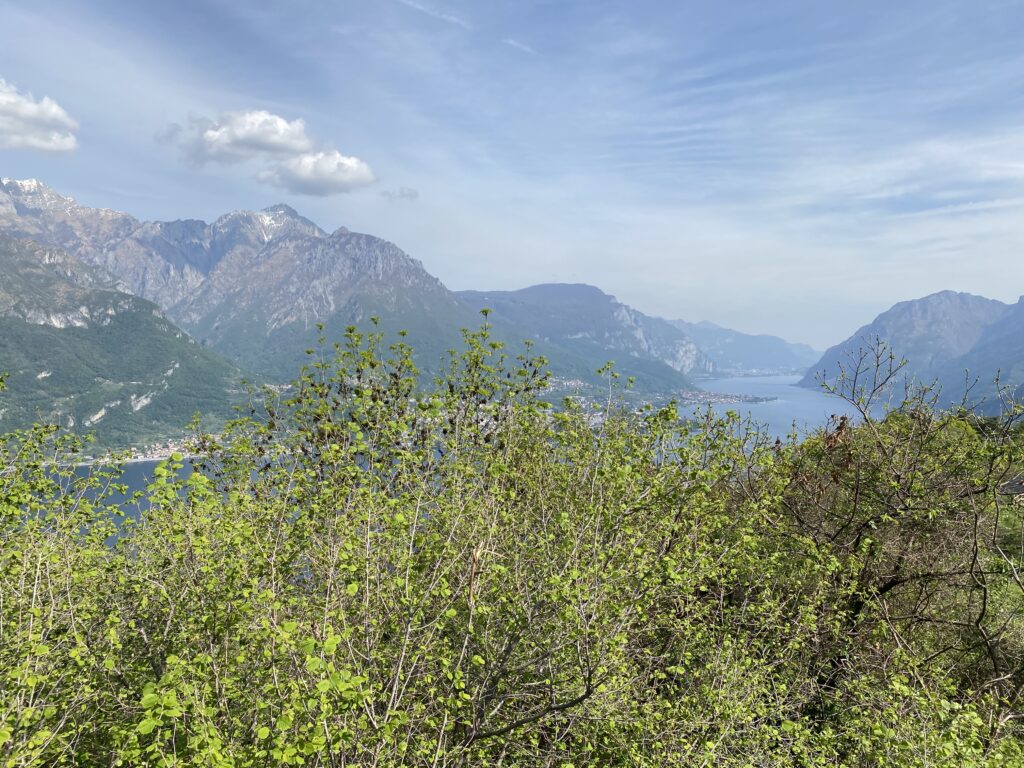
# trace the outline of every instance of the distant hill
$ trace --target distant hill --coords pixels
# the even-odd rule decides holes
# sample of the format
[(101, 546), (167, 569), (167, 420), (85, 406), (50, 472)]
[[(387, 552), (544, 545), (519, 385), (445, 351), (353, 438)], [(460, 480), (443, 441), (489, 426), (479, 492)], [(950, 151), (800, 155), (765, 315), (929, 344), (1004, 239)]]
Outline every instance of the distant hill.
[(72, 429), (95, 432), (99, 443), (120, 448), (179, 433), (198, 410), (215, 422), (232, 415), (232, 404), (237, 398), (241, 373), (213, 352), (200, 346), (164, 317), (159, 308), (150, 302), (126, 293), (104, 275), (58, 249), (0, 236), (0, 370), (9, 374), (8, 389), (0, 394), (0, 430), (6, 431), (42, 420)]
[(1021, 385), (1024, 392), (1024, 296), (1016, 304), (1012, 305), (993, 322), (984, 328), (979, 338), (968, 351), (938, 369), (938, 375), (945, 380), (963, 379), (965, 369), (973, 376), (981, 376), (986, 384), (997, 374), (1003, 384), (1012, 386)]
[(610, 360), (615, 360), (619, 371), (636, 374), (648, 385), (654, 384), (666, 390), (692, 388), (691, 375), (712, 372), (714, 365), (688, 335), (665, 320), (645, 315), (592, 286), (581, 284), (542, 284), (515, 291), (462, 291), (458, 293), (460, 299), (473, 308), (493, 309), (495, 320), (505, 322), (566, 355), (587, 361), (590, 367), (595, 368)]
[(1015, 387), (1024, 384), (1024, 304), (1011, 305), (971, 294), (944, 291), (918, 299), (898, 303), (844, 341), (828, 350), (803, 378), (801, 385), (811, 387), (818, 386), (818, 379), (835, 380), (840, 364), (849, 365), (860, 349), (868, 347), (874, 339), (881, 339), (888, 344), (896, 356), (907, 360), (906, 374), (921, 383), (939, 382), (948, 401), (956, 401), (964, 395), (966, 380), (978, 380), (971, 399), (992, 393), (994, 380), (998, 374), (1003, 384)]
[(807, 345), (788, 342), (776, 336), (747, 334), (706, 322), (693, 323), (682, 320), (670, 320), (672, 324), (691, 338), (714, 365), (715, 372), (721, 375), (735, 374), (740, 375), (749, 374), (802, 373), (819, 359), (821, 354)]

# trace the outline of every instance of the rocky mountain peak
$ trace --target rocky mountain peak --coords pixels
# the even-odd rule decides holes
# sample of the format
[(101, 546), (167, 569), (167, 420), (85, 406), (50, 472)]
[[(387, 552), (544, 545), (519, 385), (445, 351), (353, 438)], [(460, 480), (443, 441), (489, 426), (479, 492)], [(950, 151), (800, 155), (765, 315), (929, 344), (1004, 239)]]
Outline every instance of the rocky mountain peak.
[(278, 203), (261, 209), (261, 213), (273, 214), (277, 214), (296, 219), (304, 219), (295, 209), (288, 205), (283, 203)]
[(211, 229), (218, 233), (229, 233), (229, 236), (253, 237), (256, 241), (265, 243), (283, 236), (295, 236), (324, 237), (326, 233), (312, 221), (303, 217), (290, 207), (284, 204), (278, 204), (258, 211), (238, 210), (220, 217), (211, 225)]
[(2, 177), (0, 180), (0, 185), (10, 192), (12, 188), (22, 192), (35, 192), (42, 188), (45, 189), (45, 185), (37, 179), (27, 179), (19, 180), (8, 177)]
[(920, 381), (938, 379), (946, 383), (954, 397), (963, 390), (964, 370), (989, 381), (995, 376), (999, 354), (990, 354), (989, 348), (1020, 337), (1019, 325), (1013, 317), (1013, 306), (968, 293), (945, 290), (918, 299), (896, 303), (846, 340), (828, 350), (801, 382), (804, 386), (816, 386), (818, 377), (834, 381), (841, 365), (848, 368), (877, 340), (883, 340), (896, 356), (908, 360), (907, 374)]
[(77, 204), (73, 198), (62, 196), (38, 180), (32, 178), (19, 180), (5, 177), (0, 180), (0, 188), (9, 195), (17, 202), (27, 208), (39, 210), (67, 210), (75, 208)]

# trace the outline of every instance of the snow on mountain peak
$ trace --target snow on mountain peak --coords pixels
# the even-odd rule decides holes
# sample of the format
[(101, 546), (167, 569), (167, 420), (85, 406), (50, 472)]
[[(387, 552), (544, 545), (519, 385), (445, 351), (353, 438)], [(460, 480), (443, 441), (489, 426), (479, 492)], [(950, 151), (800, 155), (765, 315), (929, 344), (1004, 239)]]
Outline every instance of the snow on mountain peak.
[(35, 191), (44, 186), (41, 182), (36, 179), (24, 179), (20, 180), (7, 177), (2, 177), (0, 183), (4, 186), (14, 186), (23, 191)]
[(19, 180), (5, 177), (0, 180), (0, 187), (9, 194), (16, 197), (29, 207), (44, 210), (69, 209), (77, 205), (72, 198), (62, 196), (37, 179), (32, 178)]
[(283, 216), (281, 212), (275, 211), (262, 211), (256, 214), (257, 218), (264, 227), (268, 229), (277, 229), (286, 223), (286, 216)]

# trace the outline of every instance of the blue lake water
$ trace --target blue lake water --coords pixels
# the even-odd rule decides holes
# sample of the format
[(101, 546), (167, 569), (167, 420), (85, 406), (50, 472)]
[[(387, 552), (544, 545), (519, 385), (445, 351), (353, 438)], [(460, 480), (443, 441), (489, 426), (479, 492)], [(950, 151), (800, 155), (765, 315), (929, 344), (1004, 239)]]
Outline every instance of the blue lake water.
[[(857, 414), (852, 407), (836, 397), (827, 395), (818, 389), (809, 389), (795, 386), (800, 377), (792, 375), (726, 378), (701, 381), (702, 389), (710, 392), (775, 398), (764, 403), (743, 403), (715, 406), (716, 410), (723, 413), (727, 410), (737, 411), (741, 416), (749, 416), (764, 426), (770, 434), (784, 438), (795, 425), (801, 436), (817, 427), (824, 425), (830, 416), (846, 414), (852, 418)], [(151, 480), (157, 461), (136, 461), (125, 465), (123, 480), (132, 491), (143, 490)]]
[(702, 389), (710, 392), (776, 398), (770, 401), (761, 403), (742, 403), (714, 406), (716, 411), (734, 410), (742, 416), (748, 415), (765, 427), (769, 433), (784, 438), (795, 425), (801, 436), (817, 427), (823, 426), (832, 415), (846, 415), (853, 419), (857, 411), (846, 402), (817, 388), (804, 388), (795, 385), (801, 377), (792, 375), (775, 376), (741, 377), (704, 380), (700, 384)]
[[(153, 479), (154, 470), (159, 462), (158, 460), (127, 461), (124, 465), (119, 482), (125, 483), (128, 487), (128, 496), (137, 491), (144, 491)], [(120, 494), (112, 494), (109, 499), (110, 503), (121, 505), (126, 511), (130, 511), (129, 507), (134, 505), (128, 504), (129, 498)], [(90, 471), (90, 465), (79, 465), (76, 469), (77, 473), (85, 477)], [(191, 472), (191, 466), (186, 461), (184, 472), (186, 476)], [(145, 500), (140, 500), (138, 504), (145, 506)]]

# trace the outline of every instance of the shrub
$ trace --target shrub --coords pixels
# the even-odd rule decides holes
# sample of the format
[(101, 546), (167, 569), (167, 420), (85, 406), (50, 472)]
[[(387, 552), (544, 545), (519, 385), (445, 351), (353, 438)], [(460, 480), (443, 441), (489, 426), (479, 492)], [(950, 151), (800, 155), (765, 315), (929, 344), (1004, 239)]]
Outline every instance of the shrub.
[(74, 446), (44, 427), (6, 436), (0, 450), (0, 758), (4, 765), (628, 766), (1020, 766), (1024, 646), (1020, 511), (998, 496), (999, 481), (1021, 462), (1011, 413), (1002, 425), (934, 411), (920, 395), (884, 418), (832, 423), (804, 441), (774, 442), (732, 415), (682, 420), (673, 406), (632, 411), (612, 399), (602, 407), (570, 402), (555, 410), (544, 402), (545, 361), (525, 355), (510, 361), (485, 328), (465, 335), (465, 349), (431, 387), (418, 388), (410, 350), (354, 331), (328, 355), (316, 353), (286, 396), (270, 393), (220, 435), (197, 434), (198, 469), (188, 474), (179, 455), (159, 465), (137, 521), (124, 521), (109, 500), (117, 470), (82, 475), (61, 467)]

